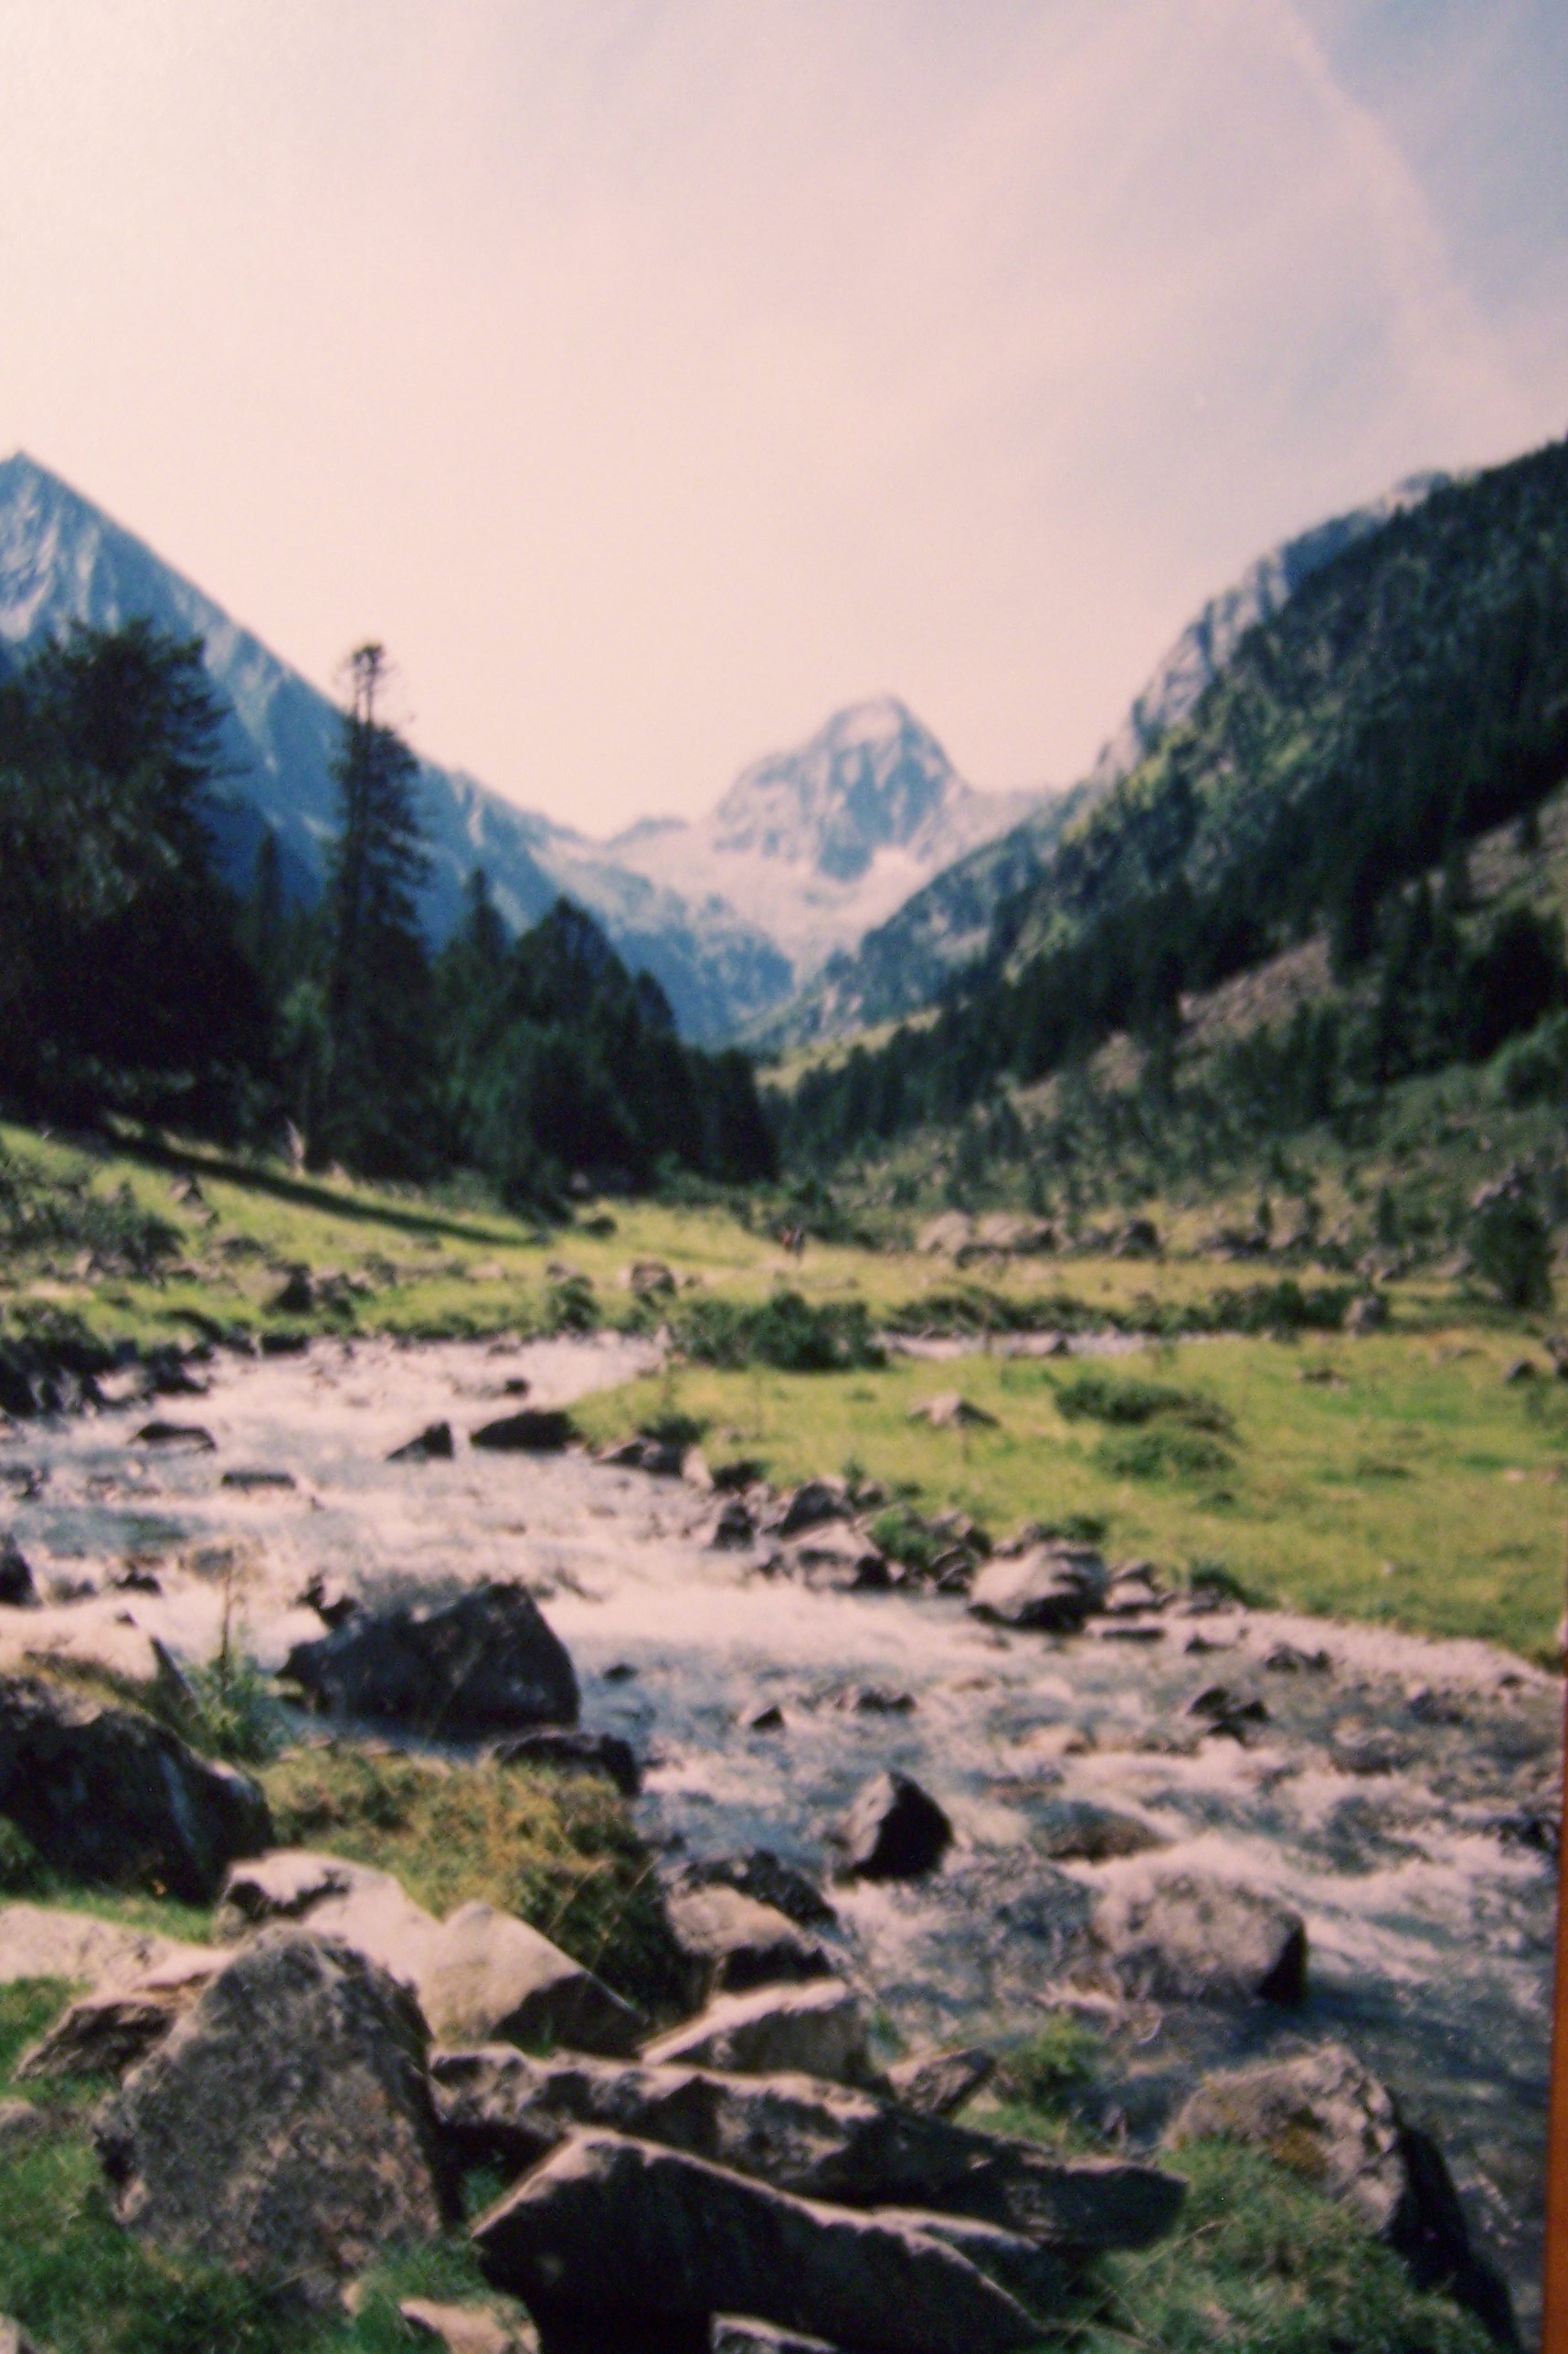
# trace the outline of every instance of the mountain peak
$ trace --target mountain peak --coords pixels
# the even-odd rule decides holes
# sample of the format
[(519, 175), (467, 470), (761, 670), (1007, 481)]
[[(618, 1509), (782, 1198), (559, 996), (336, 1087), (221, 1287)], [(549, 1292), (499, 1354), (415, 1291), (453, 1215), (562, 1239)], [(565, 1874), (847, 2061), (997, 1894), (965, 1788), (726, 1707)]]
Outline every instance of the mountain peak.
[(863, 875), (881, 848), (909, 848), (922, 832), (969, 795), (940, 744), (896, 696), (884, 695), (849, 705), (835, 715), (799, 749), (769, 755), (743, 770), (720, 804), (712, 820), (714, 847), (726, 852), (747, 852), (804, 865), (834, 881), (849, 882)]

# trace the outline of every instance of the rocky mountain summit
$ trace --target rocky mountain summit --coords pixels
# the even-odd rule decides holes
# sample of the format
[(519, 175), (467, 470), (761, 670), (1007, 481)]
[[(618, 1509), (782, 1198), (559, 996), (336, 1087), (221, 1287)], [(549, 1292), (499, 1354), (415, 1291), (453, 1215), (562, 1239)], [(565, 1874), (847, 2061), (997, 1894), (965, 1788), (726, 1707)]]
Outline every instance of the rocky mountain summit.
[(764, 758), (743, 771), (710, 817), (692, 824), (655, 823), (633, 828), (609, 847), (654, 883), (705, 888), (772, 933), (804, 977), (833, 951), (849, 949), (927, 881), (981, 843), (1006, 832), (1046, 796), (979, 792), (960, 779), (938, 740), (898, 699), (886, 695), (841, 710), (802, 747)]
[(838, 1036), (910, 1013), (931, 1001), (952, 973), (984, 954), (999, 908), (1033, 884), (1065, 829), (1102, 800), (1175, 727), (1190, 716), (1204, 692), (1228, 669), (1248, 631), (1275, 616), (1323, 568), (1456, 478), (1432, 472), (1410, 476), (1377, 500), (1310, 527), (1260, 557), (1234, 583), (1208, 600), (1158, 663), (1085, 779), (1066, 790), (1037, 799), (1011, 827), (990, 829), (915, 888), (853, 948), (838, 946), (803, 991), (788, 1005), (759, 1017), (753, 1029), (758, 1044), (777, 1047)]

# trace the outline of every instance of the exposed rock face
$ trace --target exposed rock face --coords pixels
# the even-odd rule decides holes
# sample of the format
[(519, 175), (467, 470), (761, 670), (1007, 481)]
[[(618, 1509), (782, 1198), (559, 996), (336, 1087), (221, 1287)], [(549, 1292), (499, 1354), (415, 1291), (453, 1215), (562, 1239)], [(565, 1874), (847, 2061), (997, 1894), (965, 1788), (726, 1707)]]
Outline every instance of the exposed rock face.
[(1307, 1935), (1301, 1917), (1287, 1907), (1253, 1891), (1181, 1874), (1140, 1885), (1117, 1887), (1104, 1893), (1094, 1908), (1093, 1931), (1127, 1993), (1167, 2000), (1266, 2000), (1290, 2004), (1303, 1999), (1306, 1986)]
[(26, 1674), (0, 1681), (0, 1811), (11, 1819), (48, 1862), (76, 1879), (125, 1885), (156, 1885), (189, 1903), (210, 1902), (229, 1861), (265, 1848), (270, 1829), (266, 1805), (258, 1786), (231, 1767), (201, 1759), (172, 1732), (133, 1708), (109, 1703), (63, 1681)]
[(284, 1673), (302, 1686), (317, 1707), (334, 1713), (393, 1722), (427, 1734), (465, 1739), (546, 1723), (574, 1724), (578, 1712), (578, 1685), (568, 1655), (522, 1586), (487, 1583), (440, 1608), (420, 1611), (405, 1606), (363, 1613), (327, 1637), (293, 1648)]
[(436, 2053), (431, 2072), (438, 2115), (461, 2157), (522, 2170), (577, 2127), (607, 2128), (718, 2164), (796, 2196), (824, 2199), (858, 2209), (914, 2205), (1019, 2235), (1064, 2253), (1148, 2244), (1172, 2222), (1183, 2195), (1181, 2182), (1148, 2166), (1102, 2159), (1064, 2160), (1037, 2147), (966, 2130), (845, 2086), (795, 2073), (747, 2077), (667, 2064), (620, 2067), (568, 2054), (546, 2061), (493, 2046)]
[(545, 2344), (604, 2345), (652, 2322), (691, 2331), (690, 2343), (706, 2345), (714, 2312), (737, 2306), (762, 2318), (873, 2354), (998, 2354), (1037, 2342), (1038, 2326), (1017, 2302), (959, 2253), (901, 2217), (893, 2222), (794, 2199), (683, 2154), (603, 2132), (575, 2135), (477, 2222), (472, 2233), (482, 2265), (492, 2283), (522, 2296), (541, 2325)]
[(435, 2124), (424, 2075), (425, 2031), (416, 2006), (395, 1982), (351, 1949), (284, 1926), (262, 1931), (128, 2081), (98, 2124), (99, 2145), (122, 2223), (170, 2254), (200, 2256), (327, 2306), (347, 2280), (392, 2243), (431, 2237), (443, 2223)]
[(972, 1616), (1014, 1628), (1075, 1633), (1105, 1599), (1110, 1579), (1102, 1557), (1091, 1548), (1045, 1543), (1015, 1556), (992, 1559), (974, 1580), (969, 1606)]
[(853, 1990), (837, 1979), (826, 1978), (798, 1986), (766, 1987), (752, 1993), (721, 1996), (697, 2017), (644, 2044), (642, 2057), (650, 2063), (677, 2062), (740, 2073), (799, 2073), (852, 2084), (870, 2075), (865, 2005)]
[(686, 1959), (694, 2002), (704, 2003), (719, 1992), (739, 1992), (768, 1984), (800, 1981), (829, 1976), (832, 1968), (824, 1950), (781, 1913), (730, 1886), (719, 1885), (676, 1887), (666, 1894), (666, 1914), (676, 1943)]
[(786, 1500), (781, 1512), (766, 1523), (770, 1532), (787, 1538), (846, 1515), (849, 1508), (847, 1491), (843, 1483), (835, 1479), (814, 1479), (806, 1482)]
[(493, 1753), (499, 1764), (543, 1767), (567, 1773), (597, 1774), (609, 1780), (625, 1797), (636, 1797), (641, 1787), (641, 1767), (629, 1744), (617, 1735), (573, 1729), (548, 1728), (516, 1736), (498, 1744)]
[(1176, 2150), (1200, 2138), (1221, 2138), (1258, 2147), (1353, 2208), (1367, 2227), (1404, 2258), (1419, 2287), (1443, 2287), (1478, 2315), (1503, 2345), (1518, 2343), (1507, 2287), (1472, 2247), (1444, 2157), (1429, 2137), (1407, 2126), (1387, 2088), (1346, 2046), (1330, 2042), (1289, 2056), (1211, 2075), (1191, 2095), (1166, 2132), (1167, 2144)]
[(915, 1782), (903, 1775), (888, 1773), (878, 1776), (860, 1792), (837, 1837), (847, 1873), (872, 1881), (918, 1878), (938, 1866), (952, 1840), (952, 1827), (942, 1808)]

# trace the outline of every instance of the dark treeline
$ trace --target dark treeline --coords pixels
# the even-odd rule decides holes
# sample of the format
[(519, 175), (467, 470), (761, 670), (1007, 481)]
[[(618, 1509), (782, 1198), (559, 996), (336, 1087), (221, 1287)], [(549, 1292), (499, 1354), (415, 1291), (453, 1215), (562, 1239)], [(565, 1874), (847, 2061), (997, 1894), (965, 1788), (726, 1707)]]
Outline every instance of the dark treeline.
[[(1530, 813), (1568, 774), (1568, 445), (1561, 444), (1435, 495), (1312, 577), (1276, 618), (1254, 630), (1199, 705), (1053, 854), (1041, 877), (999, 912), (985, 959), (952, 987), (936, 1021), (805, 1077), (782, 1114), (789, 1152), (823, 1165), (865, 1140), (957, 1119), (1001, 1079), (1039, 1080), (1124, 1031), (1160, 1053), (1174, 1047), (1183, 995), (1207, 990), (1319, 930), (1329, 933), (1337, 979), (1361, 981), (1378, 996), (1381, 1027), (1355, 1040), (1351, 1060), (1380, 1081), (1445, 1060), (1478, 1059), (1555, 1003), (1563, 990), (1562, 944), (1552, 928), (1515, 911), (1489, 928), (1467, 921), (1464, 846), (1487, 829)], [(1322, 1043), (1297, 1037), (1290, 1060), (1323, 1065)], [(1429, 869), (1443, 873), (1442, 888), (1411, 887)]]
[(646, 974), (630, 975), (592, 918), (563, 900), (534, 930), (512, 938), (476, 874), (459, 933), (433, 956), (418, 930), (414, 896), (425, 874), (413, 754), (376, 711), (385, 667), (379, 647), (357, 650), (336, 768), (340, 821), (320, 902), (289, 904), (273, 837), (264, 836), (246, 894), (222, 879), (213, 841), (222, 711), (204, 672), (199, 642), (175, 642), (136, 621), (117, 631), (78, 631), (0, 675), (0, 1097), (23, 1116), (86, 1124), (113, 1113), (248, 1145), (275, 1147), (291, 1121), (312, 1164), (427, 1181), (468, 1167), (517, 1205), (548, 1204), (579, 1172), (597, 1183), (640, 1190), (681, 1173), (732, 1183), (773, 1176), (776, 1158), (747, 1057), (685, 1047), (661, 990)]

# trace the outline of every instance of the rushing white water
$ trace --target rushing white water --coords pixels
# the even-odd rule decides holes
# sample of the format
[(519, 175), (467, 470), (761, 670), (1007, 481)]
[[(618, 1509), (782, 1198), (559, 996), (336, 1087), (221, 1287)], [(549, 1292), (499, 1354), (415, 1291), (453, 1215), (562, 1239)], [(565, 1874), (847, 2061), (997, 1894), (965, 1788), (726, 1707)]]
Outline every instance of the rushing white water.
[[(1541, 2243), (1554, 1872), (1538, 1841), (1560, 1791), (1560, 1687), (1496, 1649), (1266, 1613), (1167, 1614), (1153, 1642), (1009, 1635), (969, 1619), (960, 1600), (823, 1591), (758, 1575), (757, 1556), (710, 1549), (711, 1502), (692, 1489), (586, 1458), (472, 1453), (463, 1433), (505, 1411), (524, 1379), (532, 1404), (561, 1404), (652, 1365), (652, 1344), (607, 1337), (527, 1345), (321, 1343), (303, 1357), (215, 1363), (207, 1393), (25, 1426), (0, 1447), (0, 1494), (12, 1490), (14, 1531), (46, 1590), (76, 1596), (26, 1615), (35, 1640), (63, 1628), (126, 1620), (188, 1659), (211, 1655), (228, 1607), (267, 1666), (323, 1627), (297, 1598), (315, 1574), (341, 1577), (367, 1599), (440, 1596), (486, 1577), (526, 1582), (577, 1664), (588, 1724), (626, 1734), (648, 1763), (641, 1818), (649, 1835), (697, 1857), (765, 1846), (820, 1874), (832, 1863), (825, 1835), (859, 1785), (884, 1766), (912, 1774), (942, 1802), (958, 1833), (944, 1869), (916, 1887), (833, 1889), (844, 1960), (904, 2032), (1024, 2034), (1062, 1992), (1053, 1933), (1078, 1891), (1179, 1868), (1273, 1893), (1298, 1909), (1309, 1927), (1311, 1990), (1305, 2008), (1107, 2011), (1122, 2120), (1135, 2139), (1153, 2132), (1196, 2067), (1233, 2060), (1287, 2036), (1340, 2036), (1359, 2048), (1446, 2149), (1480, 2243), (1508, 2271), (1526, 2326), (1533, 2316)], [(1044, 1861), (1040, 1834), (1060, 1799), (1087, 1799), (1138, 1819), (1165, 1843), (1157, 1853), (1057, 1869)], [(1203, 1733), (1188, 1704), (1215, 1681), (1267, 1706), (1246, 1743)], [(1350, 1718), (1393, 1739), (1383, 1771), (1351, 1773), (1330, 1737)], [(213, 1452), (152, 1451), (132, 1441), (152, 1413), (211, 1432)], [(454, 1460), (389, 1465), (387, 1452), (437, 1418), (459, 1437)], [(1327, 1670), (1270, 1671), (1263, 1663), (1282, 1641), (1330, 1655)], [(842, 1705), (846, 1687), (909, 1695), (899, 1712)], [(225, 1471), (286, 1469), (291, 1487), (225, 1488)], [(1069, 1724), (1093, 1745), (1064, 1756), (1031, 1735)], [(744, 1722), (770, 1702), (783, 1711), (782, 1731), (747, 1733)], [(116, 1587), (132, 1555), (161, 1591)]]

